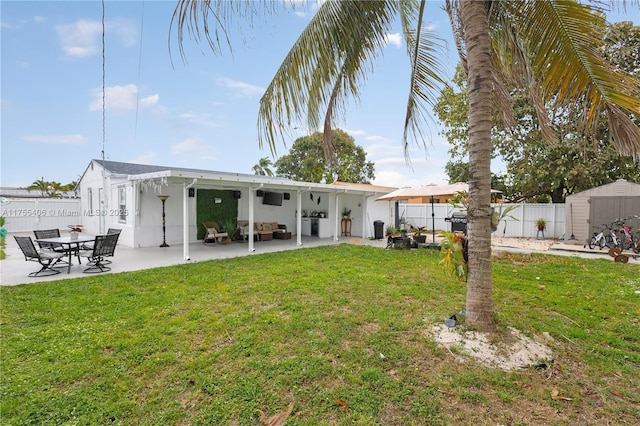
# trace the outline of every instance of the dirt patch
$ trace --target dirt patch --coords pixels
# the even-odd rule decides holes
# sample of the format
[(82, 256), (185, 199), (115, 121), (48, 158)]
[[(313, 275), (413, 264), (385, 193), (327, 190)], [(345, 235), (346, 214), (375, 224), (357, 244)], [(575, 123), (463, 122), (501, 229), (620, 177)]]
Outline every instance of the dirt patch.
[(486, 367), (497, 368), (507, 371), (511, 371), (523, 368), (533, 367), (545, 363), (549, 363), (553, 358), (553, 352), (547, 345), (542, 342), (534, 340), (524, 335), (514, 328), (509, 327), (503, 335), (492, 333), (482, 333), (464, 329), (464, 327), (454, 327), (450, 328), (444, 325), (434, 325), (432, 329), (434, 340), (443, 346), (461, 362), (466, 362), (471, 359)]

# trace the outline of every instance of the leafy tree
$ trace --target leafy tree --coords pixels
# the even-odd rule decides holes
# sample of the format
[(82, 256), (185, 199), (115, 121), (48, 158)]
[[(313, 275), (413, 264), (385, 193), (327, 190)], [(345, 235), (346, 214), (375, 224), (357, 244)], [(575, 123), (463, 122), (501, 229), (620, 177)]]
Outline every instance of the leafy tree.
[(271, 160), (267, 157), (263, 157), (259, 160), (258, 164), (254, 165), (252, 169), (255, 175), (264, 176), (273, 176), (274, 174), (270, 167), (272, 166)]
[[(469, 155), (468, 264), (466, 318), (468, 325), (487, 330), (494, 329), (491, 270), (491, 208), (490, 204), (491, 116), (493, 102), (508, 106), (508, 93), (504, 86), (514, 83), (529, 89), (530, 96), (537, 100), (537, 113), (544, 118), (544, 105), (552, 98), (560, 108), (585, 98), (588, 106), (578, 118), (584, 131), (593, 129), (600, 110), (608, 115), (613, 143), (625, 155), (640, 155), (640, 129), (629, 120), (628, 113), (640, 111), (638, 81), (614, 70), (598, 53), (606, 21), (600, 10), (602, 3), (593, 3), (589, 7), (573, 1), (512, 0), (487, 2), (464, 0), (447, 0), (446, 4), (459, 51), (469, 82)], [(429, 32), (424, 21), (427, 0), (345, 1), (328, 1), (322, 3), (287, 55), (261, 99), (258, 121), (259, 144), (266, 142), (273, 148), (279, 137), (284, 137), (291, 123), (307, 122), (310, 129), (324, 123), (324, 144), (330, 146), (330, 130), (337, 115), (345, 112), (348, 98), (360, 96), (360, 89), (374, 60), (386, 46), (386, 37), (397, 17), (401, 23), (411, 67), (404, 142), (406, 147), (410, 140), (421, 141), (428, 107), (435, 102), (436, 88), (444, 82), (440, 72), (437, 50), (438, 38)], [(228, 42), (226, 25), (231, 25), (231, 18), (237, 14), (251, 18), (260, 11), (254, 2), (242, 2), (181, 0), (174, 13), (181, 42), (184, 30), (192, 31), (198, 39), (202, 34), (216, 53)], [(542, 135), (551, 138), (551, 122), (541, 119)], [(268, 5), (290, 5), (288, 2), (264, 2)], [(504, 112), (509, 119), (509, 108), (503, 108)]]
[[(543, 140), (533, 101), (523, 91), (514, 89), (512, 93), (515, 127), (508, 128), (501, 117), (500, 111), (494, 108), (492, 135), (494, 156), (500, 155), (508, 165), (505, 178), (511, 185), (503, 190), (505, 197), (515, 202), (524, 201), (564, 202), (565, 196), (623, 178), (634, 181), (640, 176), (640, 164), (631, 157), (620, 155), (609, 139), (609, 126), (606, 115), (601, 114), (596, 129), (592, 135), (581, 136), (577, 124), (576, 117), (584, 107), (584, 102), (578, 102), (555, 113), (551, 118), (555, 125), (556, 137), (551, 140)], [(443, 90), (434, 109), (440, 121), (446, 125), (443, 133), (451, 143), (450, 155), (455, 158), (466, 159), (468, 143), (468, 101), (466, 80), (461, 65), (456, 70), (454, 81), (457, 91), (450, 85)], [(614, 23), (606, 33), (603, 51), (606, 57), (615, 67), (636, 75), (640, 74), (640, 27), (633, 26), (630, 22)], [(466, 163), (462, 161), (455, 161), (447, 164), (446, 170), (451, 178), (459, 179)], [(638, 122), (636, 116), (631, 114), (632, 120)], [(495, 177), (492, 173), (492, 186)]]
[(366, 153), (363, 148), (357, 145), (352, 137), (342, 130), (336, 128), (332, 133), (331, 142), (332, 148), (328, 156), (330, 160), (326, 159), (322, 133), (316, 132), (310, 136), (301, 137), (295, 140), (288, 154), (283, 156), (276, 161), (277, 175), (300, 181), (323, 183), (330, 183), (337, 181), (356, 183), (369, 183), (374, 177), (374, 163), (366, 160)]

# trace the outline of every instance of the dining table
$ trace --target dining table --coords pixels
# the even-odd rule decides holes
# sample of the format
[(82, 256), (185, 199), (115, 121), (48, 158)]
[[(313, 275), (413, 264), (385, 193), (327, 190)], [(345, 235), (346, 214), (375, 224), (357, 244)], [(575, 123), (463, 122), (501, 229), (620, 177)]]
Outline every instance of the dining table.
[(72, 236), (69, 235), (57, 237), (36, 239), (35, 241), (39, 243), (48, 243), (54, 245), (61, 245), (68, 258), (68, 269), (67, 273), (70, 273), (72, 262), (72, 257), (74, 254), (77, 256), (79, 264), (81, 264), (80, 253), (80, 244), (95, 241), (95, 237), (84, 236), (80, 235)]

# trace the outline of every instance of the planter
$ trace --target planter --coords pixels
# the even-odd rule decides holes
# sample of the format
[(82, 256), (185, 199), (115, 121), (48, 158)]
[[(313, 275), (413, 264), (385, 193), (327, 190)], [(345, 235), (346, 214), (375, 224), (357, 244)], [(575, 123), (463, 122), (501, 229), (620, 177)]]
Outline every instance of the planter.
[(426, 235), (414, 235), (413, 238), (416, 243), (420, 244), (424, 244), (426, 241)]

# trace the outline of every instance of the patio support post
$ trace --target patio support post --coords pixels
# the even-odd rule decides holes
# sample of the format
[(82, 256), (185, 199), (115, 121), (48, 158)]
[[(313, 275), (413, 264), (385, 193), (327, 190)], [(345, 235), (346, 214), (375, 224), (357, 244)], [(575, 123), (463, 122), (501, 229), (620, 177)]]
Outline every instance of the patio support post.
[(333, 237), (334, 241), (338, 241), (339, 239), (340, 227), (340, 217), (341, 219), (339, 200), (341, 199), (338, 194), (337, 192), (335, 195), (335, 203), (334, 224), (334, 233)]
[(296, 227), (297, 231), (296, 233), (297, 245), (298, 247), (302, 246), (302, 239), (301, 228), (302, 218), (301, 220), (302, 212), (302, 192), (299, 188), (297, 191), (296, 209), (297, 207), (296, 220)]
[(254, 243), (254, 235), (253, 231), (254, 227), (254, 212), (255, 192), (257, 188), (249, 187), (249, 198), (248, 202), (249, 216), (249, 231), (250, 235), (248, 243), (248, 249), (249, 253), (255, 252)]
[(190, 260), (189, 245), (189, 213), (188, 202), (189, 198), (188, 196), (189, 190), (197, 181), (197, 179), (193, 179), (192, 183), (187, 185), (185, 181), (183, 184), (183, 258), (186, 262)]

